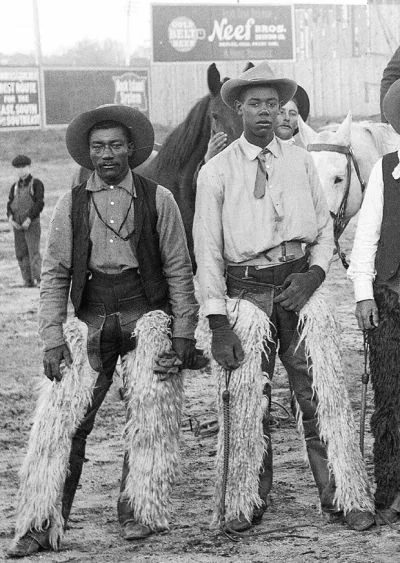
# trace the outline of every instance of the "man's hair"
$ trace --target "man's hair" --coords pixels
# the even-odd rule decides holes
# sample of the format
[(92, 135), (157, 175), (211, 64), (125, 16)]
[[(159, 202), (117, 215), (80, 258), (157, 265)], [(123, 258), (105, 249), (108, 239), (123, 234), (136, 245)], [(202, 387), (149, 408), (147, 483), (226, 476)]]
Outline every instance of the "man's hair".
[(130, 132), (129, 128), (122, 123), (117, 121), (111, 120), (107, 120), (96, 123), (89, 131), (87, 139), (89, 143), (92, 132), (96, 130), (100, 130), (116, 128), (121, 128), (124, 132), (126, 139), (128, 143), (132, 141)]

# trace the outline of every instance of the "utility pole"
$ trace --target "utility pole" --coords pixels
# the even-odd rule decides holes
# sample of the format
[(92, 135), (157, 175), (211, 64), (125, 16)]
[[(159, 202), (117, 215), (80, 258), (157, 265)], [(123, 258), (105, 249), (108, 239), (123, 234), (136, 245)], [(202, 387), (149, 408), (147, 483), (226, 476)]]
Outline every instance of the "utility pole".
[(127, 0), (126, 24), (126, 30), (125, 51), (125, 66), (129, 66), (130, 64), (130, 34), (131, 12), (131, 0)]
[(40, 34), (39, 14), (38, 7), (38, 0), (32, 0), (33, 4), (34, 35), (35, 37), (35, 59), (37, 67), (41, 67), (42, 63), (41, 41)]
[(41, 45), (40, 28), (39, 15), (38, 4), (38, 0), (32, 0), (33, 14), (33, 20), (35, 43), (35, 61), (38, 68), (38, 96), (40, 116), (40, 127), (43, 129), (45, 126), (45, 103), (44, 84), (44, 80), (42, 64), (42, 54)]

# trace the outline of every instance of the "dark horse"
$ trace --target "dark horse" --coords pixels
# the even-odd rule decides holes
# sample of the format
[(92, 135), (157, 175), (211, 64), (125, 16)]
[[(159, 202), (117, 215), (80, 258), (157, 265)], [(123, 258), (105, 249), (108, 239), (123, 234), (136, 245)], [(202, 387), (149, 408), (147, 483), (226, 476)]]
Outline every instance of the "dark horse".
[[(193, 247), (192, 230), (195, 202), (195, 186), (193, 180), (196, 172), (206, 153), (209, 140), (212, 134), (222, 131), (228, 135), (228, 144), (239, 137), (243, 130), (242, 121), (236, 113), (223, 103), (220, 94), (222, 83), (219, 71), (214, 63), (208, 67), (207, 76), (209, 93), (198, 101), (190, 111), (185, 120), (181, 123), (169, 134), (158, 153), (152, 160), (147, 161), (138, 167), (137, 171), (142, 175), (152, 179), (167, 188), (173, 193), (181, 212), (187, 236), (189, 249), (193, 260)], [(79, 174), (74, 180), (74, 185), (85, 181), (91, 172), (80, 168)]]
[(214, 63), (208, 67), (207, 77), (209, 93), (198, 101), (190, 111), (185, 120), (174, 129), (166, 139), (156, 157), (141, 168), (140, 173), (156, 181), (172, 191), (180, 209), (186, 232), (189, 249), (193, 259), (193, 247), (192, 230), (195, 202), (195, 186), (193, 180), (196, 172), (206, 153), (209, 140), (212, 134), (222, 131), (227, 134), (229, 144), (241, 135), (243, 128), (241, 118), (222, 101), (220, 94), (222, 83), (219, 71)]

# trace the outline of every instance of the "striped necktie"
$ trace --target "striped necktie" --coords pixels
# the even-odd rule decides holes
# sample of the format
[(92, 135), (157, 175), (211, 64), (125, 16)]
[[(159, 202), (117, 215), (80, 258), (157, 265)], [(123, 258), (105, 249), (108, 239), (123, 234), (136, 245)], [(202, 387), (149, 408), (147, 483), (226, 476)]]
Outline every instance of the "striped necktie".
[(254, 189), (254, 194), (255, 198), (260, 199), (264, 197), (266, 188), (266, 183), (268, 179), (268, 174), (266, 168), (266, 153), (270, 152), (268, 148), (263, 148), (257, 156), (258, 165), (257, 170), (256, 179)]

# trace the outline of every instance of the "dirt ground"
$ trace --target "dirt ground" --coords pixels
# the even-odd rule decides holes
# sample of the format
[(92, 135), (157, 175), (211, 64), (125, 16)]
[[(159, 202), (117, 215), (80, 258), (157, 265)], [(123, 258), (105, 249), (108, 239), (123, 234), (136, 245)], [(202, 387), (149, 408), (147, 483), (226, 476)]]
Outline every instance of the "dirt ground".
[[(131, 561), (157, 563), (188, 562), (211, 563), (229, 560), (234, 562), (265, 563), (328, 561), (349, 562), (400, 562), (400, 536), (397, 530), (385, 527), (362, 533), (353, 532), (343, 525), (322, 523), (319, 513), (317, 492), (309, 469), (303, 460), (302, 447), (293, 419), (280, 420), (273, 432), (274, 464), (275, 477), (270, 507), (261, 524), (249, 531), (241, 541), (234, 542), (209, 527), (212, 504), (216, 436), (196, 437), (189, 427), (189, 417), (202, 423), (213, 418), (215, 387), (210, 374), (190, 372), (186, 380), (186, 397), (182, 433), (182, 477), (173, 489), (171, 531), (152, 536), (144, 541), (127, 543), (120, 537), (116, 516), (116, 508), (123, 448), (122, 433), (124, 418), (123, 406), (118, 394), (119, 380), (115, 382), (99, 414), (95, 428), (88, 442), (86, 463), (74, 506), (68, 532), (59, 553), (49, 552), (34, 559), (46, 562), (126, 562)], [(0, 560), (13, 536), (19, 468), (24, 454), (34, 406), (36, 384), (42, 376), (40, 346), (37, 336), (38, 289), (16, 287), (20, 282), (20, 275), (14, 255), (12, 234), (8, 231), (6, 221), (0, 221), (0, 402)], [(347, 384), (358, 422), (360, 411), (361, 376), (363, 368), (362, 340), (354, 319), (351, 288), (341, 264), (335, 261), (327, 282), (336, 306), (342, 329), (342, 350)], [(46, 205), (43, 215), (43, 248), (52, 209), (58, 197), (68, 186), (74, 165), (62, 155), (58, 160), (37, 162), (32, 171), (43, 180), (46, 190)], [(289, 408), (288, 391), (284, 370), (278, 366), (274, 382), (274, 399)], [(1, 205), (5, 205), (13, 169), (5, 162), (0, 162), (0, 185)], [(367, 422), (366, 457), (369, 473), (372, 478), (372, 441)], [(345, 237), (344, 248), (349, 250), (354, 229), (353, 223)], [(368, 419), (371, 413), (372, 396), (369, 390), (368, 403)], [(284, 411), (275, 406), (275, 417), (284, 417)]]

